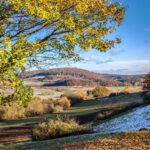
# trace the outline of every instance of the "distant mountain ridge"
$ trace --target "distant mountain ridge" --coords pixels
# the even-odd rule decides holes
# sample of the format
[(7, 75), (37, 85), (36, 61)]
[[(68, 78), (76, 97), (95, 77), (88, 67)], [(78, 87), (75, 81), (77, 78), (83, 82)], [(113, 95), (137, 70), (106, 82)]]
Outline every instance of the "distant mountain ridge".
[(36, 78), (42, 80), (40, 81), (53, 81), (52, 83), (50, 82), (50, 84), (48, 85), (55, 86), (59, 85), (66, 86), (86, 86), (90, 85), (88, 86), (94, 85), (92, 86), (99, 85), (113, 86), (116, 85), (124, 85), (127, 79), (128, 81), (130, 77), (130, 80), (136, 82), (136, 83), (141, 81), (139, 80), (143, 77), (141, 76), (134, 76), (112, 75), (95, 73), (91, 71), (86, 70), (77, 68), (56, 68), (54, 69), (44, 70), (32, 71), (28, 72), (24, 72), (21, 76), (23, 79)]

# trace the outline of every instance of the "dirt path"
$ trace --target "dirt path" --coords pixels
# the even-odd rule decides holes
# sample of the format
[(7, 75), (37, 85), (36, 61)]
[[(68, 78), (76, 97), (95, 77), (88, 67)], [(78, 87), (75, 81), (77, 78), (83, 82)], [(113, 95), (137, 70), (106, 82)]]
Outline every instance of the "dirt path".
[(22, 141), (31, 140), (31, 133), (33, 126), (34, 125), (28, 124), (30, 125), (19, 126), (21, 127), (16, 127), (4, 128), (0, 130), (0, 144), (4, 143), (3, 144), (10, 142)]

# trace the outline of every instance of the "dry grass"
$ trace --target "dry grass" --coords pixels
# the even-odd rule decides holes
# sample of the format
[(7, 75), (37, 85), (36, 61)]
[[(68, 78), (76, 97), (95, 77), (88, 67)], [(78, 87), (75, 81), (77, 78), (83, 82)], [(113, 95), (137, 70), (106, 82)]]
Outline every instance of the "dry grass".
[[(58, 98), (62, 95), (66, 95), (67, 97), (71, 97), (70, 96), (75, 94), (76, 95), (75, 93), (81, 92), (82, 93), (85, 95), (88, 90), (92, 91), (94, 87), (85, 87), (77, 86), (79, 87), (74, 86), (70, 87), (64, 86), (60, 87), (46, 87), (42, 88), (42, 89), (38, 87), (37, 87), (32, 88), (34, 89), (35, 96), (37, 96), (41, 98), (41, 99), (45, 99)], [(112, 86), (114, 87), (107, 87), (108, 89), (114, 93), (118, 93), (122, 91), (125, 87), (123, 86), (116, 87)], [(129, 92), (132, 93), (136, 92), (140, 92), (142, 91), (142, 87), (138, 86), (129, 86), (128, 89), (129, 87)], [(56, 89), (61, 88), (61, 92), (56, 91), (58, 90)], [(85, 97), (88, 99), (93, 98), (91, 97)]]
[[(131, 93), (142, 92), (143, 90), (142, 91), (142, 86), (128, 86), (129, 92)], [(126, 87), (124, 86), (119, 86), (115, 87), (106, 87), (114, 93), (119, 93)]]
[(129, 93), (130, 92), (129, 87), (126, 87), (120, 92), (125, 93)]
[(43, 100), (42, 100), (38, 98), (34, 98), (33, 100), (29, 102), (27, 107), (26, 110), (26, 116), (31, 117), (32, 116), (45, 114), (53, 112), (52, 111), (52, 105), (47, 103), (44, 103)]
[(53, 107), (52, 108), (53, 113), (60, 113), (64, 111), (63, 107), (59, 105), (57, 105)]
[(0, 120), (12, 120), (22, 118), (31, 117), (45, 114), (56, 113), (63, 112), (65, 108), (66, 110), (71, 105), (69, 100), (66, 98), (61, 98), (60, 101), (51, 99), (49, 100), (41, 100), (40, 98), (36, 97), (35, 97), (28, 103), (27, 107), (20, 106), (17, 102), (13, 101), (14, 102), (7, 103), (4, 105), (0, 105)]
[[(76, 93), (80, 91), (80, 92), (85, 93), (89, 90), (93, 90), (94, 87), (93, 86), (89, 87), (77, 86), (63, 86), (47, 87), (42, 87), (43, 84), (47, 84), (50, 82), (44, 82), (31, 79), (27, 79), (23, 82), (25, 82), (25, 84), (31, 86), (33, 88), (35, 96), (42, 98), (40, 99), (45, 99), (58, 98), (62, 95), (67, 95), (69, 93)], [(114, 86), (112, 87), (107, 87), (107, 88), (115, 93), (121, 92), (124, 88), (124, 86)], [(142, 90), (142, 87), (138, 86), (129, 86), (129, 89), (130, 93), (139, 92), (143, 91)], [(12, 91), (7, 89), (0, 91), (6, 93), (4, 94), (8, 94), (12, 93)], [(62, 90), (58, 90), (58, 88), (60, 89)]]
[(50, 150), (149, 150), (150, 148), (150, 130), (142, 130), (144, 131), (139, 131), (123, 133), (118, 135), (111, 136), (109, 137), (101, 138), (94, 140), (81, 142), (69, 144), (67, 144), (61, 147), (58, 147)]

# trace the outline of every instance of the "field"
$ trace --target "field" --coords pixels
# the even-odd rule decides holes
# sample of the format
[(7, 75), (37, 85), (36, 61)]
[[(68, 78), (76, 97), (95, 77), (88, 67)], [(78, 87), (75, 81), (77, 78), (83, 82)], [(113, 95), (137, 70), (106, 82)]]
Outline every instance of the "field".
[[(142, 93), (142, 86), (128, 86), (129, 93), (127, 94), (119, 95), (111, 97), (93, 97), (83, 100), (76, 104), (66, 110), (63, 110), (63, 112), (56, 112), (48, 114), (40, 115), (34, 117), (30, 117), (22, 119), (3, 121), (0, 122), (0, 143), (3, 148), (19, 150), (24, 149), (30, 149), (34, 148), (38, 149), (38, 147), (44, 147), (44, 150), (47, 149), (58, 146), (58, 141), (60, 144), (60, 146), (66, 143), (71, 143), (77, 142), (81, 140), (85, 141), (86, 140), (90, 140), (90, 137), (92, 137), (93, 131), (91, 134), (90, 132), (79, 135), (74, 135), (66, 137), (51, 139), (47, 141), (40, 141), (36, 142), (32, 141), (32, 130), (38, 123), (59, 117), (65, 116), (76, 119), (80, 124), (85, 125), (91, 125), (93, 128), (97, 122), (104, 121), (113, 117), (121, 114), (133, 108), (140, 106), (144, 104)], [(88, 90), (91, 91), (97, 86), (49, 86), (49, 82), (54, 82), (54, 80), (50, 81), (49, 79), (44, 81), (40, 80), (40, 76), (37, 77), (35, 77), (24, 79), (25, 84), (32, 87), (34, 91), (34, 96), (39, 98), (44, 101), (49, 103), (53, 98), (57, 101), (60, 97), (62, 95), (70, 96), (71, 95), (78, 92), (86, 94)], [(123, 91), (126, 86), (107, 86), (107, 87), (111, 93), (119, 93)], [(9, 90), (4, 90), (4, 94), (9, 94), (13, 91)], [(63, 149), (68, 148), (68, 144), (58, 149)], [(95, 138), (101, 138), (101, 134), (97, 134)], [(84, 143), (81, 143), (80, 148), (84, 147)], [(110, 140), (108, 138), (108, 146)], [(95, 149), (92, 146), (91, 149)], [(89, 145), (93, 146), (92, 143)], [(90, 142), (86, 145), (88, 146)], [(89, 136), (86, 135), (89, 134)], [(95, 141), (92, 142), (95, 143)], [(72, 143), (71, 146), (72, 148)]]
[[(81, 92), (85, 93), (89, 90), (92, 90), (96, 87), (94, 86), (83, 86), (85, 87), (81, 86), (47, 86), (43, 87), (43, 84), (47, 84), (50, 82), (41, 82), (36, 80), (36, 81), (28, 79), (26, 79), (25, 82), (25, 84), (33, 87), (34, 92), (35, 96), (37, 96), (43, 99), (58, 98), (62, 95), (64, 94), (67, 95), (71, 95), (72, 93), (80, 91)], [(130, 93), (139, 92), (143, 91), (141, 86), (129, 86), (129, 89)], [(122, 86), (109, 86), (111, 87), (106, 87), (109, 89), (114, 92), (119, 92), (121, 91), (126, 87)]]
[(140, 105), (143, 104), (143, 100), (140, 93), (134, 93), (124, 96), (118, 96), (111, 98), (101, 98), (89, 101), (84, 101), (67, 110), (62, 113), (57, 113), (34, 117), (9, 121), (4, 121), (0, 122), (0, 143), (18, 142), (21, 141), (31, 141), (31, 130), (34, 126), (37, 123), (42, 121), (43, 120), (48, 120), (48, 119), (57, 117), (59, 115), (63, 115), (67, 116), (74, 117), (80, 122), (85, 124), (93, 123), (97, 120), (103, 120), (110, 117), (126, 111), (132, 108)]
[[(59, 98), (60, 96), (64, 94), (68, 95), (79, 91), (85, 93), (86, 93), (87, 90), (92, 90), (96, 87), (75, 87), (77, 86), (73, 87), (67, 87), (63, 86), (61, 87), (48, 87), (42, 88), (42, 89), (37, 87), (33, 87), (35, 94), (35, 96), (37, 96), (43, 99), (55, 98)], [(138, 92), (142, 91), (142, 88), (138, 86), (134, 87), (129, 87), (131, 93)], [(120, 86), (122, 87), (106, 87), (109, 89), (113, 91), (120, 91), (124, 89), (124, 87)]]

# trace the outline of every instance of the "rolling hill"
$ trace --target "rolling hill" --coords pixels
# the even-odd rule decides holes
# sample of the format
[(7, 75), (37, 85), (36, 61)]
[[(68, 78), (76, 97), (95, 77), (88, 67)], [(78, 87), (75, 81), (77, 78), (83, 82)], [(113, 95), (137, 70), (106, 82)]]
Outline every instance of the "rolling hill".
[(109, 86), (113, 86), (117, 85), (121, 86), (129, 84), (135, 85), (133, 84), (141, 84), (142, 78), (144, 76), (140, 75), (139, 76), (129, 75), (117, 75), (101, 74), (92, 72), (87, 70), (76, 68), (55, 68), (57, 69), (42, 70), (26, 72), (24, 72), (21, 76), (24, 80), (27, 79), (33, 80), (31, 79), (42, 81), (44, 82), (45, 81), (49, 83), (44, 85), (47, 86), (94, 86), (98, 85)]

